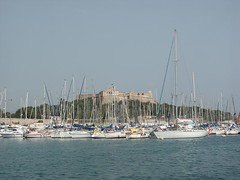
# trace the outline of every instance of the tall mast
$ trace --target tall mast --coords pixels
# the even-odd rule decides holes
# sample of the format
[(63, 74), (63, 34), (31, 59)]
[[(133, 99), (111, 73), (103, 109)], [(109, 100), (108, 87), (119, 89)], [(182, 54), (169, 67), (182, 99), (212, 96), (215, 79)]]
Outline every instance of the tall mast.
[(194, 113), (194, 123), (196, 123), (196, 114), (197, 116), (196, 107), (196, 101), (195, 88), (195, 76), (193, 71), (193, 99)]
[(177, 79), (178, 81), (177, 72), (177, 64), (179, 60), (178, 59), (177, 43), (177, 32), (175, 28), (174, 33), (174, 40), (175, 54), (174, 67), (175, 71), (175, 75), (174, 90), (174, 97), (173, 102), (176, 108), (175, 115), (176, 119), (178, 117), (178, 113), (177, 102)]
[(74, 106), (75, 92), (75, 79), (73, 75), (73, 97), (72, 102), (73, 100), (72, 109), (73, 109), (72, 114), (72, 119), (74, 119), (75, 115), (74, 110), (75, 112)]
[(5, 103), (5, 109), (4, 107), (5, 113), (5, 118), (7, 118), (7, 89), (6, 88), (4, 90), (5, 94), (5, 98), (4, 101), (5, 99), (4, 105)]
[(20, 101), (20, 117), (22, 120), (23, 112), (23, 100), (21, 96)]
[(36, 104), (36, 98), (34, 102), (35, 110), (35, 120), (37, 117), (37, 110), (36, 107), (37, 109)]
[(43, 93), (44, 97), (43, 108), (43, 118), (45, 121), (46, 115), (46, 110), (45, 106), (46, 102), (46, 86), (44, 83), (44, 95)]
[(222, 116), (223, 112), (222, 114), (223, 111), (223, 106), (222, 105), (223, 101), (222, 103), (223, 99), (223, 96), (221, 91), (220, 98), (220, 124), (222, 124), (223, 117)]
[(27, 116), (28, 104), (28, 93), (27, 91), (26, 100), (26, 105), (25, 109), (26, 107), (25, 113), (25, 117), (27, 120)]
[(0, 118), (2, 118), (2, 115), (3, 111), (2, 113), (3, 108), (2, 104), (3, 96), (3, 92), (1, 92), (0, 95)]
[[(155, 95), (156, 103), (155, 109), (156, 113), (156, 123), (157, 121), (157, 117), (158, 107), (157, 98), (158, 100), (157, 93), (157, 88), (156, 91)], [(162, 114), (161, 111), (160, 113)]]
[(116, 93), (114, 84), (113, 82), (113, 113), (114, 123), (116, 123), (116, 114), (115, 113), (116, 109), (115, 105), (116, 97), (115, 91)]
[(84, 89), (83, 93), (84, 91), (83, 97), (84, 95), (84, 108), (83, 106), (84, 113), (83, 111), (84, 115), (83, 117), (84, 119), (84, 124), (86, 121), (86, 98), (85, 100), (86, 96), (86, 88), (87, 90), (86, 83), (86, 78), (85, 76), (84, 83)]
[(67, 101), (67, 82), (65, 78), (64, 83), (64, 93), (63, 97), (64, 95), (63, 108), (63, 121), (62, 119), (63, 123), (62, 121), (63, 125), (62, 123), (63, 127), (65, 125), (66, 115), (66, 110), (67, 106), (66, 108), (67, 104), (66, 105)]

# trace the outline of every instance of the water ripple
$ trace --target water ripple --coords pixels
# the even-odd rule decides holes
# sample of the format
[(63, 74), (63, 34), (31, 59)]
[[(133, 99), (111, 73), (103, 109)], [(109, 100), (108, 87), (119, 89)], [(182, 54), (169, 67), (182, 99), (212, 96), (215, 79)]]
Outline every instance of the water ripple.
[(238, 179), (240, 172), (236, 171), (232, 172), (240, 166), (240, 158), (239, 147), (240, 135), (233, 137), (209, 137), (197, 139), (183, 140), (165, 140), (161, 141), (156, 139), (140, 140), (136, 141), (128, 140), (84, 140), (86, 141), (74, 140), (32, 139), (23, 140), (9, 139), (0, 139), (0, 178), (7, 179), (115, 179), (119, 180), (126, 179)]

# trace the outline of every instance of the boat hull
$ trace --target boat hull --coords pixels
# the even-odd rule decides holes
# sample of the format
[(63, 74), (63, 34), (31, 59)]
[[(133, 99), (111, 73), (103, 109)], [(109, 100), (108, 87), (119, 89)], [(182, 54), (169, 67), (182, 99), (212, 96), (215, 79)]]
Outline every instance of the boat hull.
[(92, 136), (90, 132), (84, 131), (74, 131), (70, 133), (72, 138), (74, 139), (85, 138), (91, 138)]
[(239, 130), (235, 129), (231, 129), (233, 130), (228, 130), (224, 133), (227, 135), (235, 135), (239, 134)]
[(126, 136), (124, 132), (111, 132), (107, 133), (104, 133), (106, 139), (110, 139), (121, 138), (126, 138)]
[(154, 132), (155, 136), (159, 139), (176, 139), (193, 138), (197, 138), (204, 137), (208, 135), (208, 132), (205, 130), (196, 130), (186, 131), (178, 130), (174, 130), (172, 131), (158, 131)]
[(37, 133), (33, 132), (32, 133), (28, 133), (23, 136), (26, 138), (42, 138), (46, 137), (46, 135), (41, 133), (39, 133), (35, 132)]
[(21, 133), (1, 133), (2, 137), (5, 138), (23, 138), (23, 134)]
[(128, 139), (140, 139), (149, 138), (150, 136), (150, 134), (132, 134), (126, 137)]
[(104, 133), (94, 133), (92, 136), (92, 138), (97, 139), (105, 139), (106, 138)]
[(53, 132), (50, 134), (51, 138), (72, 138), (71, 134), (67, 131), (56, 131), (54, 132)]

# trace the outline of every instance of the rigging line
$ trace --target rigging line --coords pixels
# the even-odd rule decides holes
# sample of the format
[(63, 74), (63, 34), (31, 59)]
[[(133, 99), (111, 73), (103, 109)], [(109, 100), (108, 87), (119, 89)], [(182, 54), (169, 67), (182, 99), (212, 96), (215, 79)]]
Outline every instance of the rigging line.
[(45, 90), (48, 100), (50, 106), (51, 108), (52, 104), (48, 93), (48, 88), (47, 90), (46, 84), (44, 84), (45, 88)]
[(172, 51), (173, 46), (174, 42), (174, 37), (172, 40), (170, 51), (169, 53), (168, 60), (166, 68), (163, 82), (160, 96), (159, 100), (158, 109), (158, 118), (160, 116), (161, 106), (161, 102), (163, 94), (165, 84), (167, 75), (168, 69), (170, 62)]
[(66, 101), (68, 102), (68, 101), (70, 94), (71, 89), (72, 87), (73, 81), (72, 79), (70, 84), (68, 93)]
[(70, 93), (72, 86), (73, 81), (72, 79), (69, 87), (69, 89), (68, 94), (66, 100), (64, 100), (64, 103), (66, 107), (65, 106), (64, 112), (64, 116), (61, 123), (63, 123), (63, 120), (66, 120), (66, 116), (68, 115), (66, 115), (68, 108), (69, 105), (68, 101), (70, 94)]
[(51, 115), (55, 116), (55, 105), (53, 104), (53, 100), (52, 95), (50, 90), (49, 93), (50, 100), (52, 103), (52, 112), (53, 114)]
[(83, 85), (84, 87), (86, 77), (84, 76), (83, 80), (79, 94), (79, 96), (81, 96), (83, 89)]
[[(84, 83), (85, 85), (85, 81), (86, 77), (84, 76), (82, 83), (81, 88), (79, 92), (79, 94), (77, 100), (77, 109), (80, 108), (80, 98), (82, 94)], [(78, 115), (79, 117), (78, 118), (80, 119), (80, 115), (78, 111)]]
[[(51, 111), (52, 111), (52, 105), (51, 100), (49, 96), (48, 91), (46, 84), (44, 84), (46, 94), (49, 102), (50, 108), (50, 112), (52, 113), (53, 116), (55, 116), (54, 112), (52, 112)], [(54, 117), (53, 119), (55, 125), (56, 127), (56, 122)]]

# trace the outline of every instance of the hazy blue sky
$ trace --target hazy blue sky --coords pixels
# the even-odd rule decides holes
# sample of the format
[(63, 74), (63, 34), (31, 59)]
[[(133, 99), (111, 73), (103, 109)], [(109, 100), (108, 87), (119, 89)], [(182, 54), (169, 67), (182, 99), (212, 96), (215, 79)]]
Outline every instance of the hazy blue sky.
[[(87, 77), (87, 85), (89, 93), (100, 91), (110, 87), (113, 82), (118, 90), (126, 92), (133, 90), (143, 92), (150, 90), (159, 97), (175, 27), (178, 33), (178, 49), (179, 53), (178, 74), (178, 92), (184, 94), (186, 101), (190, 101), (190, 93), (192, 89), (192, 72), (195, 72), (196, 88), (196, 94), (198, 101), (202, 98), (204, 105), (216, 108), (221, 92), (223, 96), (223, 105), (226, 109), (227, 100), (232, 105), (231, 98), (233, 95), (238, 111), (240, 107), (240, 57), (240, 0), (234, 0), (130, 0), (18, 0), (0, 0), (0, 92), (6, 87), (8, 99), (13, 99), (8, 102), (8, 109), (14, 111), (20, 107), (20, 98), (26, 99), (26, 93), (29, 92), (29, 105), (33, 105), (35, 98), (38, 104), (43, 103), (43, 86), (45, 82), (56, 103), (60, 95), (65, 78), (69, 85), (73, 75), (76, 81), (76, 89), (80, 89), (83, 77)], [(173, 92), (173, 82), (172, 59), (162, 100), (169, 103)]]

